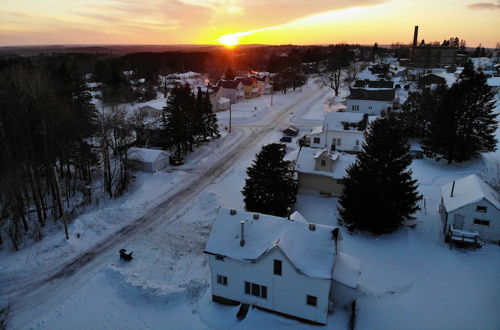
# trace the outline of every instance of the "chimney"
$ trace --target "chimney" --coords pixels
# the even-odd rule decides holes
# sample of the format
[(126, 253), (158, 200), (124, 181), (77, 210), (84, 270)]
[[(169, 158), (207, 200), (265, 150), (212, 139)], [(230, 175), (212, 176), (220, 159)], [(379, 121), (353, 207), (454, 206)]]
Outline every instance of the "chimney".
[(453, 181), (451, 192), (450, 197), (451, 199), (453, 196), (455, 184), (455, 181)]
[(244, 234), (244, 221), (242, 221), (244, 220), (240, 221), (241, 227), (240, 244), (241, 248), (242, 247), (245, 245)]
[(417, 46), (418, 34), (418, 26), (416, 26), (415, 25), (414, 30), (413, 45), (414, 47)]

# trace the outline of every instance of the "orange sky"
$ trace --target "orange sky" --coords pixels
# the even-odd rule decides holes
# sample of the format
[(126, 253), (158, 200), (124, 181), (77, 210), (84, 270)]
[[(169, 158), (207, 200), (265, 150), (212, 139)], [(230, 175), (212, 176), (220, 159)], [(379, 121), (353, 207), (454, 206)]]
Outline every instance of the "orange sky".
[(481, 42), (484, 46), (493, 47), (500, 41), (500, 1), (495, 0), (284, 0), (73, 0), (1, 0), (0, 5), (0, 45), (77, 44), (215, 44), (222, 35), (233, 34), (231, 39), (243, 43), (288, 44), (326, 44), (342, 42), (368, 44), (375, 43), (386, 44), (398, 42), (411, 42), (414, 24), (420, 26), (420, 39), (431, 41), (457, 36), (466, 40), (469, 46), (476, 46)]

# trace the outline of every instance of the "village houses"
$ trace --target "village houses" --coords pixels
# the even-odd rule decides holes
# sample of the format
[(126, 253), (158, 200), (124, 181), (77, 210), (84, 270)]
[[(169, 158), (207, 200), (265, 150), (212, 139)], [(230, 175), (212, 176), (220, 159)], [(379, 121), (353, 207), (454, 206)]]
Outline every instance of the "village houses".
[(340, 251), (341, 236), (339, 228), (261, 214), (221, 208), (219, 211), (204, 251), (208, 255), (211, 278), (212, 299), (216, 302), (232, 305), (251, 305), (260, 309), (310, 323), (323, 325), (327, 324), (328, 316), (333, 310), (334, 306), (341, 307), (348, 306), (356, 297), (361, 264), (359, 260)]
[(217, 100), (221, 97), (226, 98), (230, 100), (231, 104), (235, 104), (237, 102), (242, 101), (245, 97), (245, 93), (243, 87), (242, 81), (230, 80), (220, 80), (217, 85), (218, 89), (216, 94)]

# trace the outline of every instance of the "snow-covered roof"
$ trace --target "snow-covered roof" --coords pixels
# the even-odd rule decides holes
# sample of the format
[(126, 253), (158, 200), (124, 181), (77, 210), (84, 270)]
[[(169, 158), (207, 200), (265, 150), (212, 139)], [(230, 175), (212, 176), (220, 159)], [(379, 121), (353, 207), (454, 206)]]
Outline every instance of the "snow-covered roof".
[(470, 175), (455, 181), (454, 180), (455, 185), (453, 191), (453, 197), (450, 197), (453, 185), (453, 181), (441, 187), (441, 191), (443, 202), (447, 212), (453, 211), (467, 205), (478, 202), (485, 199), (495, 206), (498, 209), (500, 209), (500, 204), (497, 193), (476, 175)]
[(342, 252), (339, 252), (337, 256), (333, 273), (333, 277), (336, 281), (352, 288), (356, 288), (358, 284), (359, 279), (361, 272), (361, 261), (358, 259)]
[(329, 149), (317, 149), (317, 152), (314, 153), (314, 159), (318, 159), (320, 157), (324, 157), (334, 161), (338, 159), (340, 154), (337, 152), (332, 151)]
[(168, 153), (162, 150), (151, 149), (143, 148), (139, 148), (133, 147), (129, 149), (128, 155), (129, 159), (134, 160), (135, 160), (147, 163), (151, 163), (158, 159), (158, 157), (163, 156), (167, 156), (168, 158)]
[(303, 216), (300, 212), (296, 211), (295, 211), (290, 215), (290, 219), (296, 221), (304, 223), (309, 223), (309, 221), (304, 217)]
[(218, 103), (221, 104), (225, 104), (231, 101), (230, 100), (230, 99), (224, 97), (220, 97), (218, 100)]
[[(331, 279), (333, 270), (335, 248), (336, 242), (332, 239), (334, 227), (317, 224), (310, 224), (297, 221), (290, 221), (285, 218), (242, 211), (232, 212), (228, 209), (221, 208), (219, 211), (204, 251), (210, 254), (221, 255), (228, 258), (249, 263), (255, 263), (276, 249), (280, 249), (298, 272), (313, 278)], [(244, 221), (244, 245), (240, 246), (241, 221)], [(309, 229), (311, 225), (315, 230)]]
[(330, 158), (334, 161), (332, 172), (315, 170), (316, 159), (319, 153), (321, 154), (324, 150), (315, 148), (303, 147), (300, 151), (297, 159), (295, 167), (295, 171), (302, 173), (309, 173), (327, 176), (337, 179), (341, 179), (345, 177), (347, 168), (356, 161), (356, 156), (351, 154), (347, 154), (335, 152), (332, 152), (334, 159)]
[[(350, 123), (356, 123), (360, 122), (363, 118), (364, 113), (344, 112), (327, 112), (324, 121), (324, 125), (325, 129), (332, 131), (345, 131), (343, 123), (345, 122)], [(368, 116), (368, 122), (375, 120), (378, 116)], [(357, 131), (357, 128), (351, 128), (347, 131)], [(358, 131), (361, 133), (364, 131)]]

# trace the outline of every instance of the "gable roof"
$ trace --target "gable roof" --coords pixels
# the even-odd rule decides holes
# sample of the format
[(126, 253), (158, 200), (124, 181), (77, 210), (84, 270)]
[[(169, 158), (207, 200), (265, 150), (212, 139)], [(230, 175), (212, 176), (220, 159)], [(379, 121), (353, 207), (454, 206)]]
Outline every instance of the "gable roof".
[[(204, 251), (210, 254), (221, 255), (234, 260), (249, 263), (256, 263), (275, 249), (280, 249), (292, 265), (298, 272), (313, 278), (328, 279), (332, 278), (336, 242), (332, 238), (332, 232), (335, 228), (330, 226), (314, 224), (315, 230), (309, 230), (310, 224), (299, 221), (291, 221), (285, 218), (261, 214), (256, 214), (239, 210), (233, 214), (230, 209), (220, 208)], [(244, 246), (240, 246), (241, 221), (244, 221)]]
[[(357, 112), (327, 112), (325, 116), (324, 122), (323, 126), (325, 130), (336, 131), (358, 131), (357, 128), (351, 128), (347, 130), (344, 129), (343, 122), (352, 123), (357, 123), (364, 119), (363, 118), (364, 114)], [(378, 117), (374, 115), (372, 116), (368, 116), (368, 123), (369, 123)], [(364, 130), (358, 132), (362, 133)]]
[(350, 88), (350, 94), (347, 99), (365, 100), (386, 101), (393, 101), (395, 97), (395, 89), (374, 89), (354, 88)]
[(453, 197), (450, 197), (453, 185), (453, 181), (441, 187), (441, 194), (443, 199), (443, 203), (447, 212), (453, 211), (467, 205), (478, 202), (485, 198), (488, 201), (500, 210), (500, 204), (497, 193), (476, 175), (470, 175), (455, 181), (454, 180), (455, 185), (453, 191)]
[(152, 163), (157, 160), (160, 156), (163, 156), (168, 157), (168, 153), (162, 150), (153, 149), (141, 148), (131, 147), (133, 148), (129, 148), (128, 155), (129, 159), (143, 162), (148, 163)]
[(345, 177), (347, 169), (351, 164), (355, 162), (356, 156), (351, 154), (347, 154), (335, 152), (333, 157), (335, 157), (332, 172), (316, 170), (315, 168), (317, 155), (322, 153), (325, 151), (321, 149), (312, 148), (308, 147), (301, 147), (295, 166), (295, 171), (302, 173), (308, 173), (326, 176), (336, 179), (342, 179)]
[(249, 86), (253, 85), (253, 83), (251, 79), (247, 77), (239, 77), (235, 78), (235, 81), (240, 82), (245, 86)]
[(236, 89), (238, 86), (240, 82), (235, 80), (220, 80), (217, 85), (217, 86), (222, 87), (226, 89)]

